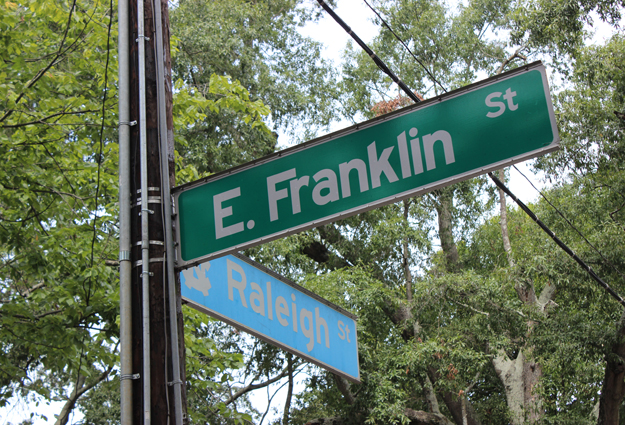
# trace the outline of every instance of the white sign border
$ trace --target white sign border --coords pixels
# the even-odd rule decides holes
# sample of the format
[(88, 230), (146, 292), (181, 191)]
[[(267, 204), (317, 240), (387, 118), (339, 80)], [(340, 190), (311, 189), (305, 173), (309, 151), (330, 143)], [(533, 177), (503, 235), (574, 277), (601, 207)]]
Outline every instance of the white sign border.
[[(356, 351), (356, 359), (358, 376), (352, 376), (339, 369), (317, 359), (303, 352), (265, 335), (254, 329), (240, 323), (233, 319), (218, 313), (213, 310), (186, 297), (182, 296), (183, 303), (188, 305), (194, 309), (226, 323), (240, 330), (250, 334), (270, 344), (282, 349), (322, 368), (356, 383), (361, 383), (360, 378), (360, 373), (357, 330), (356, 328), (353, 335)], [(265, 273), (298, 291), (310, 297), (343, 315), (348, 317), (357, 323), (357, 316), (325, 299), (290, 280), (256, 262), (248, 257), (238, 253), (230, 253), (236, 258)]]
[[(549, 153), (559, 149), (559, 136), (545, 68), (540, 60), (507, 72), (452, 91), (443, 95), (414, 104), (402, 109), (301, 144), (272, 154), (196, 181), (173, 188), (174, 204), (177, 205), (178, 196), (183, 192), (280, 158), (347, 135), (412, 112), (465, 94), (533, 70), (538, 70), (541, 74), (554, 139), (550, 145), (513, 157), (422, 186), (335, 214), (259, 238), (239, 244), (187, 261), (182, 260), (179, 243), (176, 244), (176, 270), (189, 268), (218, 257), (236, 252), (342, 219), (400, 201), (405, 198), (417, 196), (493, 171)], [(176, 241), (180, 240), (179, 230), (180, 226), (178, 213), (175, 215), (176, 227), (175, 231)]]

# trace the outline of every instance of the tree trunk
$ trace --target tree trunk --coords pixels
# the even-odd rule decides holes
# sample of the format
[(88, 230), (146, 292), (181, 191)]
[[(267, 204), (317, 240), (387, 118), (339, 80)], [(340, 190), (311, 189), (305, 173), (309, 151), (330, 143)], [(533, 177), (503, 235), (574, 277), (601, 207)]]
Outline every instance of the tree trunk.
[(599, 405), (598, 425), (620, 425), (619, 409), (625, 395), (625, 310), (621, 317), (617, 331), (617, 340), (612, 346), (610, 351), (606, 357), (606, 365)]
[(437, 397), (432, 382), (428, 376), (426, 375), (422, 383), (423, 388), (430, 413), (441, 414), (439, 405)]
[[(496, 371), (505, 388), (508, 407), (511, 411), (513, 424), (534, 423), (539, 422), (543, 415), (542, 401), (537, 393), (533, 389), (539, 382), (542, 376), (542, 368), (540, 364), (526, 360), (531, 356), (531, 347), (522, 347), (516, 359), (511, 360), (502, 349), (492, 360)], [(541, 294), (540, 299), (537, 299), (534, 287), (532, 282), (523, 282), (516, 277), (515, 289), (520, 300), (526, 304), (536, 307), (542, 314), (547, 315), (546, 306), (551, 300), (555, 293), (555, 286), (548, 283)], [(509, 265), (513, 270), (515, 266), (509, 235), (505, 192), (499, 188), (500, 218), (500, 225), (503, 244)], [(498, 171), (499, 179), (503, 181), (505, 176), (503, 169)], [(528, 325), (528, 334), (532, 330), (534, 323), (530, 321)]]
[(442, 249), (445, 255), (446, 261), (446, 269), (451, 272), (456, 271), (459, 258), (459, 256), (456, 245), (454, 241), (452, 229), (453, 229), (452, 217), (453, 199), (453, 190), (448, 189), (444, 189), (437, 192), (437, 198), (438, 202), (436, 208), (438, 216), (439, 239), (440, 239)]
[[(453, 189), (446, 188), (435, 192), (437, 199), (436, 208), (438, 216), (438, 231), (441, 247), (445, 255), (446, 262), (445, 267), (448, 272), (455, 272), (458, 268), (459, 256), (453, 235), (453, 219), (452, 215), (453, 205)], [(456, 424), (479, 425), (480, 423), (470, 403), (463, 403), (456, 394), (446, 391), (439, 394), (450, 412)], [(430, 369), (428, 373), (430, 380), (434, 385), (438, 378), (438, 374), (434, 369)]]
[[(439, 394), (450, 412), (453, 419), (457, 425), (462, 425), (466, 422), (466, 425), (480, 425), (481, 423), (476, 414), (471, 404), (465, 402), (463, 408), (463, 404), (458, 395), (448, 391), (441, 391)], [(431, 366), (428, 370), (428, 376), (432, 384), (434, 386), (439, 376), (438, 372), (433, 368)]]
[(526, 361), (525, 350), (521, 350), (516, 359), (510, 359), (505, 352), (501, 351), (491, 360), (500, 379), (504, 385), (508, 407), (512, 414), (512, 424), (517, 425), (525, 424), (527, 419), (528, 423), (535, 423), (539, 421), (542, 416), (542, 401), (533, 390), (538, 383), (542, 375), (542, 369), (540, 364)]
[[(513, 259), (511, 246), (508, 229), (507, 210), (505, 192), (499, 187), (500, 217), (500, 224), (504, 249), (507, 255), (508, 263), (511, 268), (514, 268), (515, 264)], [(504, 181), (505, 173), (503, 169), (498, 171), (500, 181)]]
[(283, 413), (282, 425), (289, 425), (289, 417), (291, 401), (293, 393), (293, 357), (289, 352), (286, 356), (287, 360), (288, 380), (288, 390)]

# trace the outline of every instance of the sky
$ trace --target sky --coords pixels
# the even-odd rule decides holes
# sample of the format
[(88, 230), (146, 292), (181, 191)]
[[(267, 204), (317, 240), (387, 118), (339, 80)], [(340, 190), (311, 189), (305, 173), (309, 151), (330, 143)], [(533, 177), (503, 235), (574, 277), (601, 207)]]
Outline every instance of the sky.
[[(341, 53), (351, 38), (331, 17), (326, 15), (317, 23), (308, 25), (302, 29), (301, 33), (323, 43), (325, 47), (323, 51), (324, 57), (333, 60), (336, 65), (340, 64)], [(371, 21), (375, 15), (366, 5), (363, 0), (337, 0), (338, 7), (334, 10), (352, 29), (363, 41), (369, 42), (378, 31), (377, 27)], [(33, 423), (36, 425), (54, 424), (54, 414), (60, 412), (62, 403), (54, 403), (51, 407), (40, 404), (36, 407), (34, 402), (19, 402), (0, 409), (0, 425), (17, 424), (29, 417), (33, 409), (48, 416), (48, 421), (39, 419)], [(510, 174), (511, 178), (509, 185), (513, 193), (525, 203), (534, 202), (540, 194), (515, 170), (511, 170)], [(528, 162), (516, 165), (537, 187), (541, 188), (545, 186), (540, 177), (533, 174), (530, 170)], [(602, 42), (611, 35), (612, 31), (604, 26), (597, 26), (597, 32), (593, 40), (595, 42)], [(272, 406), (281, 409), (284, 403), (284, 397), (285, 389), (275, 397)], [(262, 412), (266, 405), (264, 394), (259, 394), (255, 399), (255, 404)], [(350, 124), (345, 122), (336, 124), (332, 131), (338, 130)], [(79, 421), (82, 415), (74, 414), (71, 423)], [(308, 0), (311, 4), (317, 2), (314, 0)], [(264, 424), (268, 423), (270, 418), (266, 418)], [(270, 413), (269, 417), (276, 417)]]
[[(340, 25), (333, 20), (329, 15), (325, 14), (323, 18), (317, 23), (308, 25), (300, 32), (322, 43), (325, 47), (323, 51), (324, 57), (332, 60), (337, 66), (341, 60), (341, 53), (351, 38)], [(372, 21), (376, 14), (361, 0), (337, 0), (337, 6), (334, 10), (339, 17), (366, 43), (370, 42), (378, 32), (378, 27)], [(536, 188), (541, 190), (547, 186), (542, 174), (535, 174), (531, 168), (531, 160), (516, 165), (516, 169), (510, 167), (508, 185), (512, 192), (522, 201), (527, 204), (536, 201), (540, 195)], [(607, 25), (599, 24), (594, 25), (594, 36), (590, 42), (602, 44), (614, 33), (613, 29)], [(333, 126), (332, 132), (351, 125), (346, 120)], [(600, 22), (594, 12), (591, 15), (596, 22)], [(449, 0), (454, 5), (463, 0)], [(307, 0), (316, 5), (316, 0)], [(401, 79), (401, 75), (397, 76)]]
[[(300, 33), (321, 42), (325, 46), (323, 52), (324, 57), (332, 60), (337, 66), (341, 60), (341, 53), (351, 38), (340, 25), (333, 20), (329, 15), (325, 14), (318, 23), (307, 25)], [(366, 43), (370, 42), (378, 32), (378, 26), (371, 21), (375, 16), (374, 12), (367, 6), (363, 0), (338, 0), (335, 10), (336, 14), (341, 17), (354, 33)], [(536, 200), (539, 194), (524, 177), (515, 170), (510, 170), (511, 179), (509, 185), (512, 191), (518, 198), (527, 203)], [(540, 177), (533, 174), (530, 168), (530, 160), (524, 163), (518, 164), (517, 168), (538, 188), (543, 188), (545, 185)], [(335, 125), (331, 131), (335, 131), (350, 125), (346, 120)], [(315, 4), (316, 0), (309, 0)]]

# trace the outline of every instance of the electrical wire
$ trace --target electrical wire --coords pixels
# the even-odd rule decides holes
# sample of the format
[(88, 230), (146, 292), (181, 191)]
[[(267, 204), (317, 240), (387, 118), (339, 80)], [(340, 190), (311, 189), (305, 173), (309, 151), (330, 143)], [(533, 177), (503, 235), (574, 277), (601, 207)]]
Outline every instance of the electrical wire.
[(327, 4), (324, 0), (317, 0), (322, 7), (356, 42), (370, 57), (378, 67), (396, 83), (415, 103), (422, 101), (405, 83), (390, 70), (387, 66), (353, 31)]
[[(571, 228), (575, 230), (582, 239), (616, 272), (625, 279), (625, 275), (604, 256), (599, 249), (594, 246), (577, 227), (573, 225), (555, 205), (545, 196), (543, 192), (538, 189), (514, 164), (513, 166), (532, 186), (541, 196), (566, 222)], [(430, 77), (434, 83), (438, 84), (445, 93), (447, 91), (444, 86), (440, 83), (420, 60), (416, 56), (402, 39), (397, 34), (375, 8), (372, 7), (367, 0), (363, 0), (366, 5), (372, 10), (382, 23), (402, 45), (426, 72)], [(527, 207), (521, 208), (527, 213), (560, 245), (559, 239), (547, 228), (543, 225), (533, 213), (529, 214), (528, 211), (531, 212)], [(521, 202), (506, 188), (494, 182), (521, 206)], [(562, 243), (562, 248), (574, 258), (579, 258)], [(584, 262), (579, 263), (590, 272), (593, 272)], [(623, 304), (623, 299), (615, 293), (617, 300)], [(611, 290), (601, 279), (601, 283)], [(488, 176), (494, 177), (491, 172)], [(581, 262), (581, 259), (575, 261)]]
[[(524, 204), (490, 171), (488, 174), (495, 184), (516, 202), (519, 207), (533, 220), (538, 224), (541, 229), (551, 237), (553, 241), (572, 258), (603, 288), (616, 300), (625, 308), (625, 300), (604, 281), (580, 258), (563, 242)], [(392, 78), (409, 96), (415, 103), (419, 101), (415, 94), (411, 91), (405, 85), (386, 65), (383, 61), (376, 56), (373, 52), (329, 6), (322, 0), (317, 1), (345, 30), (360, 46), (369, 55), (379, 68)], [(580, 231), (575, 228), (552, 203), (549, 202), (543, 194), (534, 187), (545, 199), (577, 232), (596, 252), (622, 276), (622, 274), (582, 235)], [(366, 0), (364, 0), (367, 5), (380, 19), (384, 24), (411, 54), (422, 67), (422, 64), (379, 14), (376, 10), (372, 8)], [(444, 87), (432, 76), (428, 70), (424, 67), (428, 74), (442, 89), (446, 91)], [(513, 167), (520, 172), (516, 166)]]
[(403, 46), (423, 69), (427, 73), (434, 83), (439, 85), (442, 90), (446, 93), (449, 92), (434, 76), (430, 71), (418, 58), (412, 51), (408, 46), (395, 32), (386, 21), (378, 12), (378, 11), (371, 6), (367, 1), (368, 0), (363, 0), (366, 5), (373, 11), (383, 24), (394, 36)]
[(572, 258), (603, 288), (616, 300), (623, 306), (625, 307), (625, 300), (603, 280), (580, 258), (562, 241), (522, 202), (490, 171), (488, 175), (494, 183), (516, 202), (519, 207), (546, 233), (550, 236), (552, 240)]
[(547, 198), (545, 194), (534, 185), (532, 181), (513, 164), (514, 169), (526, 179), (529, 183), (541, 196), (560, 216), (595, 252), (604, 260), (607, 265), (608, 265), (622, 277), (625, 279), (625, 275), (603, 255), (599, 249), (595, 247), (575, 225)]
[[(90, 268), (93, 268), (94, 262), (95, 243), (97, 238), (98, 198), (100, 192), (101, 180), (101, 174), (103, 159), (103, 144), (106, 110), (106, 104), (108, 92), (108, 73), (110, 62), (110, 45), (113, 21), (113, 0), (110, 0), (110, 7), (109, 23), (107, 31), (107, 50), (104, 74), (104, 90), (102, 104), (102, 115), (99, 142), (99, 150), (96, 158), (98, 166), (97, 166), (96, 189), (94, 199), (95, 203), (93, 225), (93, 235), (91, 243)], [(93, 276), (89, 278), (89, 287), (86, 299), (88, 305), (91, 294)]]

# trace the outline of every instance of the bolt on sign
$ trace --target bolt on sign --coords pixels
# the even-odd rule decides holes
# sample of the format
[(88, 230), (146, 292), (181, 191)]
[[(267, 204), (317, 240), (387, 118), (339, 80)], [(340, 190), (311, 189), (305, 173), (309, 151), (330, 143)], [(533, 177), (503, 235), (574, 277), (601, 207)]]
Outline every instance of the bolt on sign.
[(178, 268), (190, 267), (205, 260), (243, 249), (418, 195), (556, 150), (560, 144), (544, 66), (539, 61), (520, 68), (331, 134), (174, 189), (177, 212)]
[(218, 258), (181, 272), (182, 297), (191, 307), (223, 321), (335, 373), (355, 382), (360, 381), (355, 316), (348, 312), (242, 255), (236, 254)]

